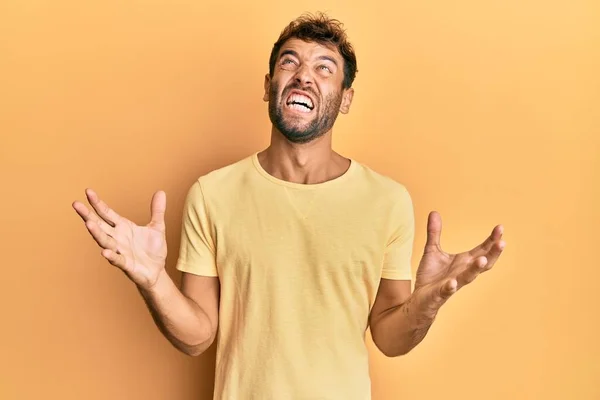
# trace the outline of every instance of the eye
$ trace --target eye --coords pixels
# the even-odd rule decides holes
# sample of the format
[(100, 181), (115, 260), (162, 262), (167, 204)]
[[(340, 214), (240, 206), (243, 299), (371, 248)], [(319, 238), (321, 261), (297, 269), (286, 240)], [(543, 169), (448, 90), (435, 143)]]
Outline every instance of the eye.
[(282, 65), (291, 64), (295, 64), (295, 63), (292, 59), (286, 58), (287, 59), (283, 59), (281, 63)]
[(326, 65), (323, 64), (318, 67), (318, 69), (326, 71), (330, 73), (332, 73), (332, 72), (331, 68)]

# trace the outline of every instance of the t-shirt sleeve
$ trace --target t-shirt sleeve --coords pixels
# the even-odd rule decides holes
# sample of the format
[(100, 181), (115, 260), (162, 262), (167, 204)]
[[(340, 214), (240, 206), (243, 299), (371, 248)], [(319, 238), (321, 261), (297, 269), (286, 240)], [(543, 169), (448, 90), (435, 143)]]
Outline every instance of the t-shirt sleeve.
[(214, 229), (210, 219), (206, 201), (200, 180), (196, 180), (188, 191), (184, 205), (182, 219), (180, 250), (176, 267), (179, 271), (205, 276), (218, 276), (216, 261), (215, 241), (213, 235)]
[(414, 238), (414, 214), (412, 201), (409, 193), (403, 186), (395, 197), (395, 201), (391, 209), (392, 233), (385, 249), (382, 274), (382, 278), (397, 280), (412, 280), (411, 260)]

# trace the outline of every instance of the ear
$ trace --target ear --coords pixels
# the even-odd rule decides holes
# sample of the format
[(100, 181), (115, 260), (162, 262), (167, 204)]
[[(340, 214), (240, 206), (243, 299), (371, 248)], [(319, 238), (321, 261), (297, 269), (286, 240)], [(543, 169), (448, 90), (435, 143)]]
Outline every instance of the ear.
[(264, 92), (263, 101), (268, 102), (269, 100), (270, 86), (271, 78), (270, 80), (270, 76), (268, 73), (265, 75), (264, 88)]
[(344, 91), (341, 105), (340, 106), (340, 112), (343, 114), (347, 114), (349, 111), (352, 101), (354, 93), (354, 89), (352, 88), (348, 88), (350, 89), (344, 89)]

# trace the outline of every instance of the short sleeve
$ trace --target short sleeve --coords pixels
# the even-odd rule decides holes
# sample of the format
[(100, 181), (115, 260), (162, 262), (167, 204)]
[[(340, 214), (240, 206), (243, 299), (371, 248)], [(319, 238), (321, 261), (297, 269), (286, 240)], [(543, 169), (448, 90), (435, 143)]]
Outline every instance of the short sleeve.
[(216, 262), (214, 240), (212, 234), (213, 230), (200, 180), (197, 180), (188, 191), (184, 205), (182, 219), (180, 250), (179, 257), (176, 266), (178, 270), (198, 275), (209, 276), (218, 276)]
[(402, 186), (395, 198), (394, 204), (391, 208), (392, 232), (386, 247), (384, 257), (382, 273), (382, 278), (397, 280), (412, 280), (411, 260), (414, 238), (414, 214), (412, 201), (409, 192)]

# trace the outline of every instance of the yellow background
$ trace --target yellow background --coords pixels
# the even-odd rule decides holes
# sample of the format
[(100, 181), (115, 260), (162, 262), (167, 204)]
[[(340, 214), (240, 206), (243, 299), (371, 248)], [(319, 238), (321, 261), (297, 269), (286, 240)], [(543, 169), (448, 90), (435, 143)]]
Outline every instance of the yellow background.
[(268, 145), (270, 124), (261, 98), (270, 49), (284, 25), (304, 11), (324, 10), (344, 22), (359, 57), (355, 100), (349, 116), (341, 116), (334, 132), (334, 148), (406, 184), (413, 197), (417, 222), (413, 268), (417, 265), (424, 243), (427, 212), (437, 209), (443, 217), (442, 247), (451, 252), (465, 251), (484, 239), (497, 222), (505, 225), (506, 250), (494, 269), (461, 291), (446, 304), (424, 342), (405, 358), (389, 359), (379, 354), (370, 342), (374, 399), (600, 399), (600, 300), (599, 229), (600, 223), (600, 17), (598, 1), (375, 1), (231, 2), (179, 1), (3, 1), (0, 5), (0, 174), (1, 182), (0, 399), (210, 399), (215, 349), (195, 359), (178, 354), (158, 332), (133, 284), (104, 260), (70, 203), (85, 199), (83, 189), (93, 187), (118, 212), (141, 224), (149, 221), (150, 196), (158, 189), (167, 191), (168, 269), (174, 278), (183, 196), (196, 177)]

